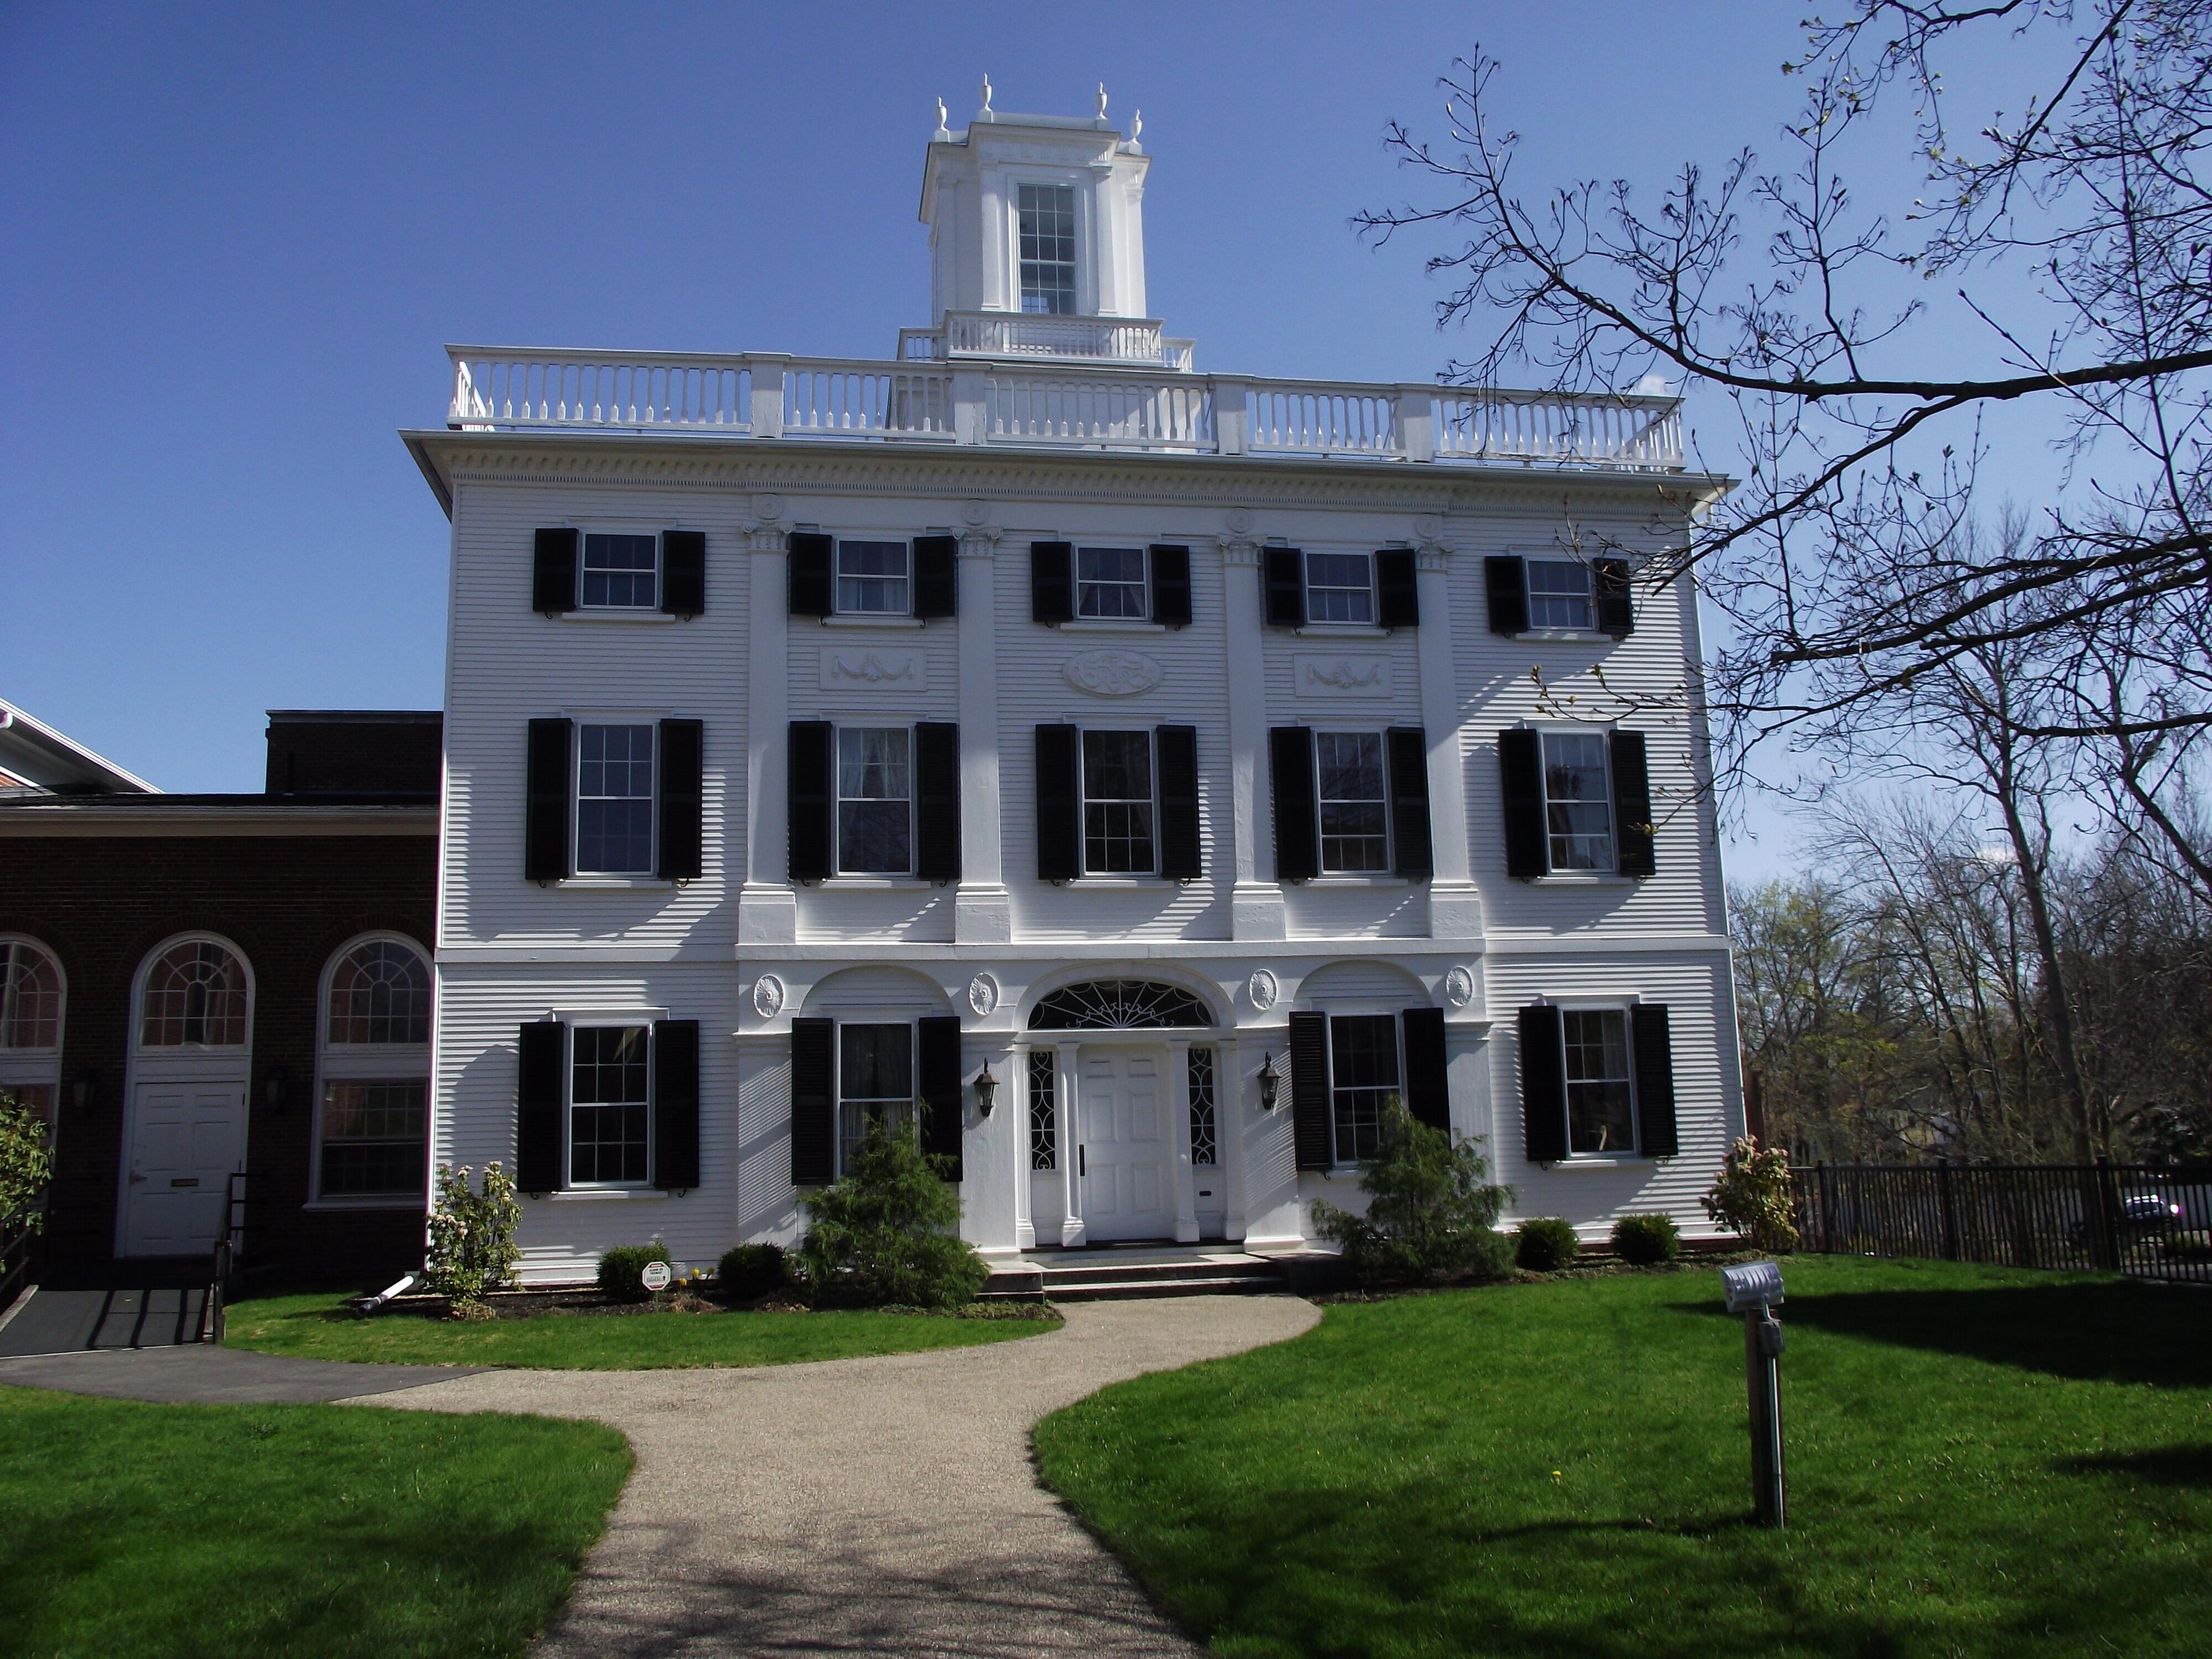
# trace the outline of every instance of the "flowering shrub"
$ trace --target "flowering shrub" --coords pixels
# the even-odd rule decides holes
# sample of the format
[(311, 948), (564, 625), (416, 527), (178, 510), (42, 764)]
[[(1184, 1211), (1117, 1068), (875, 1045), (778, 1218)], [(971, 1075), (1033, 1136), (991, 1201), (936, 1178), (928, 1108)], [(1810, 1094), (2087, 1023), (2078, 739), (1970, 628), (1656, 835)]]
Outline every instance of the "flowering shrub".
[[(4, 1220), (26, 1205), (35, 1203), (51, 1179), (52, 1161), (45, 1121), (39, 1114), (19, 1104), (15, 1096), (0, 1090), (0, 1220)], [(33, 1215), (32, 1226), (40, 1225), (44, 1218)]]
[(498, 1160), (485, 1164), (481, 1194), (471, 1189), (471, 1168), (441, 1165), (438, 1174), (438, 1198), (428, 1221), (428, 1243), (423, 1280), (426, 1288), (447, 1298), (462, 1316), (481, 1304), (484, 1294), (507, 1283), (520, 1256), (516, 1239), (520, 1212), (514, 1185)]
[(1789, 1253), (1797, 1244), (1788, 1152), (1778, 1147), (1762, 1151), (1754, 1137), (1744, 1137), (1734, 1141), (1712, 1189), (1700, 1201), (1711, 1218), (1742, 1236), (1753, 1249), (1771, 1254)]

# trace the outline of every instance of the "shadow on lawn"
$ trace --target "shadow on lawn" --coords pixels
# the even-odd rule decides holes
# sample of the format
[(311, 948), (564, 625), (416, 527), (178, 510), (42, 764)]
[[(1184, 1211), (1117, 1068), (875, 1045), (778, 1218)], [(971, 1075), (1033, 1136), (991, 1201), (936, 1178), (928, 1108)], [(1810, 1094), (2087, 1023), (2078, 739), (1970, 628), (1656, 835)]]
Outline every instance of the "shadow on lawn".
[(2132, 1452), (2078, 1455), (2057, 1461), (2052, 1468), (2064, 1474), (2123, 1476), (2154, 1485), (2212, 1491), (2212, 1444), (2183, 1443)]
[[(2200, 1298), (2171, 1290), (2125, 1283), (2053, 1279), (2050, 1284), (1970, 1290), (1940, 1288), (1792, 1295), (1780, 1310), (1784, 1324), (1957, 1355), (2074, 1379), (2141, 1383), (2163, 1387), (2212, 1387), (2212, 1323)], [(1715, 1302), (1680, 1309), (1732, 1320)]]

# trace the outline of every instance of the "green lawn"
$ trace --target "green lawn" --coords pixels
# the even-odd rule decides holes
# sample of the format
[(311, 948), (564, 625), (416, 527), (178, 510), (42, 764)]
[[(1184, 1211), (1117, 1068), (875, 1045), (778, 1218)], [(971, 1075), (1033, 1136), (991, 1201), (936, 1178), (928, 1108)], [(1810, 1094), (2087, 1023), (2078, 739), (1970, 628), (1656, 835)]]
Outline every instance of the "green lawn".
[(1223, 1656), (1558, 1656), (1558, 1659), (1654, 1659), (1657, 1656), (2203, 1655), (2212, 1652), (2212, 1295), (2089, 1278), (1942, 1265), (1799, 1258), (1786, 1263), (1788, 1349), (1783, 1365), (1792, 1525), (1780, 1534), (1750, 1526), (1741, 1321), (1723, 1316), (1711, 1270), (1595, 1278), (1332, 1306), (1322, 1328), (1286, 1346), (1116, 1386), (1043, 1420), (1035, 1436), (1042, 1474), (1119, 1551), (1170, 1610)]
[(601, 1425), (509, 1416), (469, 1416), (323, 1406), (158, 1406), (0, 1388), (0, 1651), (29, 1659), (138, 1659), (141, 1655), (302, 1657), (516, 1655), (556, 1608), (620, 1492), (633, 1462), (623, 1437)]
[(495, 1365), (527, 1368), (635, 1370), (780, 1364), (996, 1342), (1059, 1328), (1059, 1318), (980, 1318), (869, 1311), (659, 1313), (613, 1317), (558, 1313), (468, 1324), (397, 1312), (365, 1319), (354, 1316), (339, 1297), (306, 1294), (235, 1303), (228, 1311), (226, 1346), (323, 1359), (411, 1364)]

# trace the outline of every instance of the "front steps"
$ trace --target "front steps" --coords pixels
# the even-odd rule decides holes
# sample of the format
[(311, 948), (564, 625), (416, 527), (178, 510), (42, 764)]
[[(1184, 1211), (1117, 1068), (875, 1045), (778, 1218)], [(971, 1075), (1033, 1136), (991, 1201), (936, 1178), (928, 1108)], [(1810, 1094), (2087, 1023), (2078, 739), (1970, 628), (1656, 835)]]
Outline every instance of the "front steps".
[(1037, 1250), (994, 1265), (981, 1297), (984, 1299), (1066, 1302), (1220, 1294), (1285, 1292), (1291, 1290), (1291, 1275), (1283, 1261), (1223, 1246), (1109, 1246), (1060, 1250)]

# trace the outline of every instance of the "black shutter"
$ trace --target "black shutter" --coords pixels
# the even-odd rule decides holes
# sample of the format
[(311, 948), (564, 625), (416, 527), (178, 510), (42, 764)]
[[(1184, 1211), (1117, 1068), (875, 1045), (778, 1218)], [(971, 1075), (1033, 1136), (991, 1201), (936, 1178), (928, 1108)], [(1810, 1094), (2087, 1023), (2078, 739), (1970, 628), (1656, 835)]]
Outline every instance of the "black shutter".
[(953, 617), (957, 613), (958, 538), (952, 536), (923, 536), (914, 540), (915, 581), (913, 588), (913, 617), (922, 619)]
[(1591, 561), (1598, 629), (1619, 640), (1632, 633), (1634, 623), (1628, 564), (1624, 559), (1601, 558)]
[(787, 799), (789, 879), (796, 883), (824, 880), (833, 872), (833, 726), (828, 721), (792, 721), (788, 727)]
[(1568, 1150), (1561, 1023), (1559, 1008), (1547, 1005), (1532, 1005), (1520, 1009), (1518, 1018), (1521, 1078), (1526, 1156), (1530, 1163), (1553, 1163), (1567, 1157)]
[(562, 1185), (562, 1145), (563, 1073), (566, 1062), (566, 1027), (550, 1019), (521, 1024), (519, 1036), (515, 1182), (518, 1188), (529, 1194), (557, 1191)]
[(829, 535), (814, 532), (793, 532), (788, 538), (787, 576), (787, 607), (790, 615), (822, 617), (834, 614), (834, 600), (832, 574), (833, 540)]
[(1674, 1157), (1679, 1152), (1668, 1007), (1662, 1005), (1644, 1004), (1633, 1007), (1631, 1015), (1638, 1139), (1642, 1155), (1651, 1158)]
[(962, 846), (959, 727), (954, 722), (920, 722), (915, 726), (915, 875), (934, 882), (952, 882), (960, 879)]
[(917, 1079), (921, 1105), (921, 1149), (932, 1157), (951, 1160), (948, 1166), (939, 1166), (951, 1181), (963, 1178), (963, 1136), (961, 1022), (956, 1016), (925, 1017), (919, 1021)]
[(1304, 558), (1300, 550), (1271, 546), (1264, 550), (1265, 619), (1268, 626), (1301, 628), (1306, 621)]
[(695, 617), (705, 612), (706, 557), (706, 536), (702, 532), (669, 530), (661, 535), (661, 611), (682, 617)]
[(1082, 849), (1079, 727), (1066, 724), (1044, 724), (1036, 727), (1036, 808), (1039, 879), (1061, 883), (1079, 877), (1082, 872)]
[(1042, 541), (1031, 543), (1030, 562), (1033, 622), (1044, 624), (1059, 624), (1074, 620), (1073, 556), (1072, 543), (1055, 541)]
[(1196, 880), (1202, 873), (1196, 750), (1196, 727), (1187, 726), (1161, 726), (1155, 732), (1160, 814), (1160, 872), (1164, 877), (1180, 881)]
[(532, 592), (532, 609), (544, 614), (565, 613), (576, 609), (577, 575), (580, 536), (574, 528), (541, 528), (535, 532)]
[(653, 1025), (653, 1185), (662, 1189), (693, 1189), (700, 1184), (700, 1090), (699, 1022), (693, 1020), (663, 1020)]
[(1492, 556), (1484, 559), (1490, 630), (1504, 635), (1516, 635), (1528, 630), (1528, 618), (1523, 560), (1517, 556)]
[(1316, 804), (1312, 734), (1309, 727), (1293, 726), (1271, 729), (1269, 736), (1277, 880), (1282, 882), (1311, 879), (1318, 875), (1318, 830)]
[(572, 748), (572, 722), (565, 718), (532, 719), (528, 726), (526, 801), (526, 878), (540, 881), (557, 881), (568, 877)]
[(1503, 730), (1498, 738), (1502, 775), (1502, 805), (1507, 872), (1513, 878), (1529, 880), (1549, 873), (1543, 788), (1541, 743), (1539, 732), (1524, 728)]
[(1192, 605), (1189, 547), (1179, 544), (1152, 544), (1149, 550), (1151, 586), (1152, 621), (1170, 628), (1188, 627), (1192, 622)]
[(796, 1185), (824, 1185), (835, 1181), (836, 1121), (832, 1059), (835, 1024), (830, 1018), (795, 1018), (792, 1021), (791, 1101), (791, 1162), (793, 1180)]
[(1656, 836), (1649, 783), (1645, 735), (1638, 732), (1615, 730), (1610, 734), (1609, 750), (1619, 873), (1638, 877), (1651, 876), (1656, 871)]
[(1387, 735), (1388, 779), (1395, 843), (1395, 874), (1410, 878), (1428, 879), (1434, 874), (1429, 789), (1425, 763), (1425, 734), (1422, 728), (1393, 727)]
[(1293, 1013), (1289, 1017), (1291, 1095), (1296, 1167), (1302, 1170), (1326, 1170), (1333, 1166), (1325, 1017), (1319, 1013)]
[(1412, 628), (1419, 625), (1419, 614), (1415, 555), (1411, 550), (1378, 550), (1374, 557), (1378, 619), (1385, 628)]
[(698, 720), (665, 720), (659, 722), (657, 874), (663, 879), (683, 881), (699, 878), (702, 867), (703, 725)]
[(1405, 1103), (1409, 1113), (1418, 1121), (1448, 1134), (1450, 1128), (1444, 1013), (1436, 1006), (1406, 1009), (1401, 1016), (1406, 1070)]

